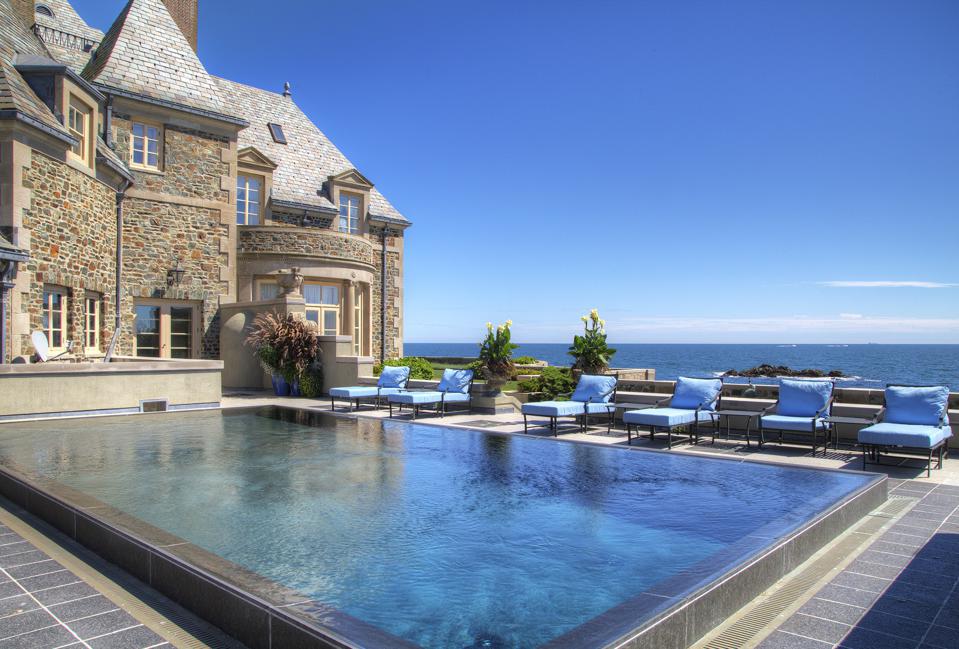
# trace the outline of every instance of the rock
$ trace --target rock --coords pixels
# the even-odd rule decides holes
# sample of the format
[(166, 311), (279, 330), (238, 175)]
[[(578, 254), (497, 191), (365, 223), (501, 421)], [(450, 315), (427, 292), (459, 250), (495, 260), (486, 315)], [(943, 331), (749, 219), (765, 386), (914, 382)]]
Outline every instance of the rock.
[(834, 370), (827, 372), (817, 369), (793, 369), (782, 365), (776, 366), (768, 364), (762, 364), (751, 368), (740, 371), (732, 369), (725, 372), (722, 376), (733, 376), (754, 378), (767, 377), (783, 377), (824, 378), (824, 377), (839, 378), (845, 376), (840, 370)]

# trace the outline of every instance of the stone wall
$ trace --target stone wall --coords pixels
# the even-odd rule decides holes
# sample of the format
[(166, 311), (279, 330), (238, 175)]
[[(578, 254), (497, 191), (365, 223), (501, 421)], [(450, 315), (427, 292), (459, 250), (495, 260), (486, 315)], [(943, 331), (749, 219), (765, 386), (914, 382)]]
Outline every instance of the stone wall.
[[(125, 353), (133, 350), (132, 316), (134, 308), (134, 298), (157, 298), (201, 302), (201, 357), (206, 358), (219, 358), (219, 321), (217, 315), (221, 296), (229, 294), (229, 284), (223, 273), (228, 266), (228, 226), (221, 224), (218, 210), (127, 197), (124, 203), (123, 244), (124, 248), (123, 283), (125, 294), (124, 312), (132, 315), (124, 320), (121, 346)], [(177, 261), (184, 274), (180, 286), (167, 287), (167, 271), (173, 268)]]
[[(67, 164), (34, 151), (29, 164), (23, 167), (23, 187), (33, 191), (29, 207), (23, 210), (23, 229), (29, 231), (30, 260), (20, 267), (29, 279), (29, 289), (20, 296), (21, 312), (29, 313), (30, 331), (42, 330), (42, 299), (45, 284), (66, 287), (68, 295), (68, 311), (66, 339), (77, 342), (75, 353), (82, 353), (84, 297), (88, 291), (98, 293), (101, 300), (100, 338), (101, 350), (105, 351), (112, 333), (115, 283), (116, 217), (115, 190)], [(20, 334), (19, 347), (25, 354), (33, 350), (28, 332)]]
[(377, 254), (372, 243), (368, 240), (360, 237), (340, 234), (327, 229), (293, 228), (286, 226), (240, 226), (239, 231), (239, 253), (244, 254), (269, 253), (280, 253), (294, 255), (319, 256), (359, 262), (368, 265), (374, 265)]
[[(228, 203), (230, 199), (229, 192), (221, 188), (221, 177), (230, 175), (230, 165), (221, 159), (221, 150), (229, 146), (229, 141), (224, 137), (166, 124), (163, 128), (163, 142), (161, 146), (161, 164), (159, 172), (133, 170), (137, 190), (169, 194), (175, 196), (197, 198)], [(116, 153), (125, 163), (129, 164), (131, 155), (131, 132), (132, 124), (130, 116), (114, 114)]]
[[(383, 273), (380, 242), (374, 252), (374, 262), (377, 278), (371, 287), (372, 319), (372, 357), (379, 359), (385, 340), (385, 354), (388, 359), (403, 356), (402, 339), (402, 254), (402, 235), (391, 231), (394, 236), (387, 237), (386, 276), (386, 329), (384, 337), (381, 325), (382, 273)], [(371, 229), (370, 237), (375, 241), (382, 242), (382, 229)]]

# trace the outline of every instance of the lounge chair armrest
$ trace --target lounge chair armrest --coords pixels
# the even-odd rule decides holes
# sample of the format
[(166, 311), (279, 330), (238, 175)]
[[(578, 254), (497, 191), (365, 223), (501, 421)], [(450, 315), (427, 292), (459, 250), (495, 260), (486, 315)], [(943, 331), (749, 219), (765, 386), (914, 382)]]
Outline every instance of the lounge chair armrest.
[(830, 397), (825, 405), (821, 409), (817, 410), (813, 418), (818, 419), (822, 417), (827, 411), (829, 411), (833, 403), (833, 399), (834, 398)]
[(670, 402), (673, 396), (669, 396), (664, 398), (660, 399), (655, 402), (654, 407), (657, 408), (662, 407)]
[(882, 421), (886, 411), (885, 405), (879, 409), (881, 410), (876, 412), (872, 419), (872, 424), (876, 424)]
[(763, 415), (770, 414), (770, 412), (774, 411), (778, 406), (778, 401), (766, 407), (761, 410), (761, 416)]
[(720, 398), (720, 394), (718, 394), (708, 401), (704, 401), (697, 407), (697, 411), (704, 409), (708, 406), (716, 402)]

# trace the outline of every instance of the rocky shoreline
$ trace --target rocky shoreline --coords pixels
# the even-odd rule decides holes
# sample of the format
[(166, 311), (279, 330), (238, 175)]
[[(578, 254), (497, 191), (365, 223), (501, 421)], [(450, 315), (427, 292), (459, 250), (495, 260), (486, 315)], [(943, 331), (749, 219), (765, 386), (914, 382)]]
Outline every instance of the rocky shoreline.
[(723, 376), (734, 377), (762, 378), (769, 377), (791, 377), (814, 378), (841, 378), (845, 376), (840, 370), (833, 370), (828, 372), (817, 369), (793, 369), (787, 366), (781, 365), (777, 366), (766, 364), (762, 364), (745, 370), (741, 370), (730, 369), (723, 373)]

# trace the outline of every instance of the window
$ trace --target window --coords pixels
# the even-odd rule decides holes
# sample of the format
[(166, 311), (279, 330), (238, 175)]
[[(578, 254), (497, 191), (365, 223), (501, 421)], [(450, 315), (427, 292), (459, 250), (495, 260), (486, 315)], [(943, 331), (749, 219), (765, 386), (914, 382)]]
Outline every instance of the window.
[(43, 293), (43, 302), (41, 319), (43, 331), (46, 335), (49, 346), (54, 350), (61, 350), (66, 348), (67, 314), (67, 290), (59, 287), (45, 287)]
[(275, 281), (265, 280), (259, 280), (257, 283), (256, 300), (275, 300), (279, 295), (279, 286)]
[(161, 131), (159, 126), (138, 122), (132, 122), (131, 151), (131, 162), (132, 166), (148, 169), (159, 170)]
[(323, 335), (335, 335), (339, 333), (339, 286), (310, 282), (303, 284), (303, 293), (306, 304), (306, 316), (308, 320), (316, 323), (319, 333)]
[(100, 328), (101, 306), (101, 298), (98, 294), (88, 293), (85, 298), (84, 307), (84, 343), (86, 350), (96, 352), (100, 351)]
[(54, 13), (50, 8), (45, 5), (39, 4), (41, 5), (37, 5), (35, 10), (37, 14), (49, 17), (54, 17)]
[(354, 354), (358, 356), (362, 355), (363, 345), (363, 289), (359, 286), (354, 287), (354, 327), (353, 336)]
[(339, 232), (359, 233), (359, 218), (361, 198), (359, 196), (341, 193), (339, 200)]
[(196, 320), (196, 305), (189, 303), (143, 301), (135, 305), (135, 355), (143, 357), (187, 359), (195, 357), (197, 353), (196, 345), (197, 339), (194, 333), (194, 324)]
[(237, 180), (237, 225), (260, 225), (261, 198), (263, 181), (260, 177), (244, 175), (238, 175)]
[(268, 123), (268, 127), (270, 131), (272, 137), (275, 142), (279, 144), (288, 144), (283, 130), (281, 125), (274, 123)]
[(78, 141), (71, 149), (73, 154), (82, 160), (85, 164), (90, 165), (91, 119), (92, 112), (91, 108), (71, 95), (68, 107), (67, 124), (69, 132)]

